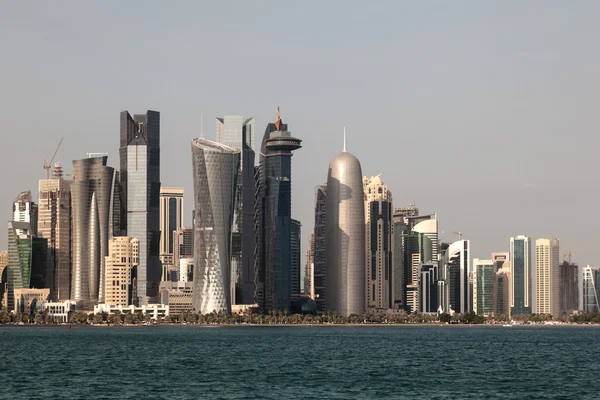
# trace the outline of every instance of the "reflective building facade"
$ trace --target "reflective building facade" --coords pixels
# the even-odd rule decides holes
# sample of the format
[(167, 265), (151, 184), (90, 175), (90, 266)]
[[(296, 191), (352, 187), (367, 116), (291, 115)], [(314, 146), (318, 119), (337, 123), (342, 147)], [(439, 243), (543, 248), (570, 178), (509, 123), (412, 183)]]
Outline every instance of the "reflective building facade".
[(231, 313), (230, 275), (231, 271), (231, 237), (238, 172), (240, 160), (240, 152), (225, 145), (203, 139), (195, 139), (192, 143), (195, 217), (194, 236), (194, 271), (193, 275), (194, 289), (192, 304), (196, 311), (205, 314), (214, 311)]
[(583, 291), (582, 296), (582, 310), (587, 313), (600, 312), (600, 267), (592, 267), (588, 265), (582, 269), (582, 287)]
[(113, 205), (117, 183), (115, 170), (107, 165), (107, 156), (73, 160), (73, 180), (71, 184), (72, 210), (72, 267), (71, 300), (78, 302), (78, 307), (87, 307), (104, 301), (104, 275), (105, 258), (108, 254), (108, 241), (112, 237)]
[(291, 285), (291, 220), (291, 170), (292, 152), (301, 148), (301, 140), (293, 137), (288, 130), (287, 124), (283, 124), (280, 118), (278, 109), (277, 120), (273, 123), (268, 124), (264, 134), (261, 149), (260, 164), (258, 170), (258, 189), (256, 207), (257, 228), (256, 236), (258, 252), (255, 271), (256, 299), (263, 312), (272, 309), (286, 311), (290, 311), (292, 290)]
[(139, 304), (148, 304), (151, 300), (157, 298), (161, 274), (159, 254), (160, 228), (160, 113), (156, 111), (148, 111), (144, 114), (137, 114), (132, 117), (126, 110), (120, 113), (120, 172), (121, 202), (121, 227), (122, 235), (139, 239), (139, 258), (137, 288), (138, 300)]
[(445, 311), (451, 309), (458, 313), (465, 313), (472, 310), (469, 276), (471, 270), (470, 265), (470, 240), (460, 240), (451, 244), (448, 249), (446, 255), (447, 259), (446, 266), (446, 284), (448, 306), (443, 307)]
[(365, 310), (365, 240), (364, 197), (361, 165), (357, 158), (345, 150), (333, 158), (329, 165), (327, 184), (326, 211), (325, 246), (326, 256), (326, 310), (342, 316), (348, 316), (352, 314), (363, 314)]
[(512, 268), (511, 275), (511, 315), (526, 314), (531, 314), (532, 310), (531, 305), (531, 245), (529, 237), (521, 235), (516, 237), (511, 237), (510, 242), (510, 264)]
[(317, 305), (318, 312), (326, 312), (325, 304), (326, 300), (326, 258), (325, 241), (326, 219), (326, 209), (327, 185), (318, 185), (315, 191), (315, 211), (314, 236), (312, 277), (313, 279), (312, 286), (314, 290), (314, 299)]

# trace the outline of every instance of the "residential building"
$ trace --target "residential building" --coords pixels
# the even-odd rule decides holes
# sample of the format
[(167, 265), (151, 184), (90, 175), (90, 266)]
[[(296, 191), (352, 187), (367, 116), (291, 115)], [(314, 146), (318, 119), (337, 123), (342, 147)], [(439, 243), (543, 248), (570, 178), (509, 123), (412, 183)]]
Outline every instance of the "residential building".
[[(34, 202), (30, 190), (21, 192), (13, 202), (13, 215), (12, 221), (19, 222), (29, 223), (30, 227), (29, 234), (35, 238), (37, 235), (38, 205)], [(19, 235), (24, 233), (21, 231), (17, 231)]]
[(574, 311), (579, 309), (579, 268), (577, 264), (572, 263), (569, 261), (564, 261), (559, 267), (559, 285), (560, 307), (560, 312), (569, 314)]
[(76, 301), (78, 308), (85, 309), (104, 301), (105, 263), (105, 258), (108, 254), (108, 243), (113, 233), (113, 225), (112, 214), (116, 194), (117, 178), (116, 171), (111, 167), (107, 167), (107, 156), (92, 157), (73, 161), (73, 180), (71, 184), (72, 218), (72, 260), (71, 293), (70, 299)]
[(133, 237), (139, 240), (139, 264), (137, 268), (137, 294), (139, 304), (149, 304), (157, 297), (161, 275), (160, 254), (160, 133), (160, 112), (148, 110), (145, 114), (137, 114), (132, 117), (126, 110), (120, 113), (120, 183), (122, 204), (121, 205), (121, 228), (123, 236)]
[(193, 282), (181, 282), (161, 282), (160, 287), (160, 297), (161, 303), (169, 306), (169, 315), (179, 315), (194, 311), (193, 310)]
[(300, 298), (302, 294), (300, 289), (301, 277), (301, 222), (293, 219), (291, 220), (290, 237), (290, 273), (291, 295), (291, 300), (292, 302)]
[(510, 264), (512, 268), (511, 273), (511, 315), (526, 314), (531, 314), (532, 310), (531, 305), (531, 249), (530, 238), (522, 235), (510, 238)]
[(587, 313), (600, 312), (600, 267), (592, 267), (588, 265), (582, 269), (582, 306), (583, 312)]
[(69, 300), (71, 295), (71, 274), (72, 270), (71, 245), (72, 238), (71, 187), (71, 181), (63, 179), (62, 167), (58, 163), (54, 166), (52, 179), (39, 180), (39, 194), (37, 231), (38, 237), (48, 239), (48, 267), (52, 269), (52, 282), (48, 282), (52, 300)]
[(301, 148), (301, 140), (291, 136), (287, 124), (282, 123), (278, 109), (276, 122), (268, 124), (263, 137), (261, 148), (260, 162), (258, 170), (258, 193), (256, 205), (257, 217), (257, 229), (256, 240), (259, 251), (257, 259), (255, 296), (263, 312), (273, 309), (290, 312), (292, 299), (291, 276), (291, 223), (292, 157), (293, 151)]
[(231, 271), (231, 242), (232, 224), (240, 158), (240, 152), (227, 146), (201, 138), (192, 141), (195, 214), (194, 239), (195, 243), (193, 280), (194, 284), (193, 306), (196, 311), (204, 314), (214, 311), (231, 313), (230, 275)]
[(325, 242), (326, 236), (325, 232), (326, 226), (326, 202), (327, 184), (319, 185), (315, 188), (315, 211), (314, 234), (314, 241), (313, 264), (312, 268), (313, 274), (313, 284), (314, 296), (312, 296), (316, 303), (318, 312), (322, 313), (326, 311), (326, 253)]
[(495, 297), (496, 265), (493, 260), (481, 260), (475, 257), (472, 264), (473, 272), (473, 310), (477, 315), (489, 316), (495, 313), (494, 299)]
[(326, 310), (337, 314), (346, 317), (352, 314), (363, 314), (365, 310), (366, 295), (365, 290), (365, 234), (364, 211), (364, 195), (361, 165), (358, 159), (346, 150), (345, 137), (343, 151), (334, 157), (329, 164), (327, 183), (325, 233), (326, 305)]
[(556, 316), (560, 315), (560, 302), (559, 281), (560, 277), (559, 262), (559, 239), (547, 239), (543, 238), (536, 240), (536, 312), (539, 314), (550, 314)]
[(371, 312), (378, 312), (394, 308), (394, 278), (392, 265), (393, 261), (393, 247), (392, 194), (379, 176), (369, 178), (363, 177), (365, 204), (365, 222), (366, 226), (365, 237), (366, 266), (365, 270), (366, 292), (366, 311)]
[(109, 242), (109, 254), (106, 258), (105, 263), (105, 304), (118, 306), (120, 305), (127, 306), (132, 304), (138, 299), (134, 299), (133, 292), (135, 284), (134, 278), (137, 276), (137, 268), (139, 261), (139, 240), (129, 237), (114, 237)]

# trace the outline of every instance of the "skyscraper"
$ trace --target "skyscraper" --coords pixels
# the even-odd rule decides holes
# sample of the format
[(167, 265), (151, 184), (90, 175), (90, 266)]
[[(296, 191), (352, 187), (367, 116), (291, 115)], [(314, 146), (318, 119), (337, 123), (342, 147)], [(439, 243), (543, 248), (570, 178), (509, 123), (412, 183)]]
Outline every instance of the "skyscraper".
[(437, 312), (439, 304), (438, 291), (439, 271), (437, 262), (433, 263), (429, 263), (421, 264), (420, 268), (419, 283), (418, 282), (419, 290), (419, 299), (418, 312), (424, 314), (433, 314)]
[(325, 267), (326, 271), (326, 310), (346, 317), (352, 314), (363, 314), (365, 310), (365, 235), (364, 212), (364, 196), (361, 165), (358, 159), (347, 151), (344, 144), (344, 150), (332, 159), (329, 165), (327, 182), (325, 243), (326, 259)]
[(560, 302), (560, 313), (569, 313), (575, 310), (578, 310), (579, 305), (579, 284), (578, 265), (570, 262), (571, 261), (563, 261), (559, 268), (560, 270), (559, 284)]
[(392, 195), (379, 176), (369, 178), (363, 177), (365, 204), (365, 217), (366, 229), (365, 233), (366, 257), (366, 310), (373, 312), (394, 309), (394, 279), (392, 266), (393, 256)]
[(326, 200), (327, 186), (326, 185), (318, 185), (315, 190), (315, 213), (314, 232), (313, 273), (313, 281), (314, 299), (316, 303), (318, 312), (326, 312), (326, 251), (325, 247), (326, 227)]
[(161, 273), (159, 254), (160, 228), (160, 113), (156, 111), (148, 111), (144, 114), (137, 114), (132, 117), (126, 110), (120, 113), (120, 185), (122, 193), (121, 198), (121, 228), (123, 235), (139, 239), (139, 259), (137, 284), (138, 303), (147, 304), (157, 297)]
[(183, 226), (184, 214), (184, 188), (172, 188), (160, 187), (160, 254), (173, 254), (173, 234), (175, 231)]
[(494, 263), (495, 267), (495, 271), (497, 271), (501, 269), (505, 264), (509, 262), (509, 260), (510, 256), (508, 252), (493, 252), (492, 255), (492, 262)]
[(52, 282), (49, 281), (50, 295), (53, 300), (63, 301), (70, 299), (71, 277), (72, 260), (71, 255), (71, 181), (62, 179), (62, 169), (60, 164), (56, 164), (54, 170), (52, 179), (39, 180), (38, 225), (38, 236), (48, 240), (48, 265), (52, 270)]
[(231, 312), (230, 276), (231, 272), (231, 235), (240, 156), (240, 152), (225, 145), (203, 139), (195, 139), (192, 144), (195, 214), (194, 239), (194, 270), (193, 277), (194, 283), (193, 306), (196, 311), (204, 314), (214, 311)]
[(301, 276), (301, 225), (300, 221), (292, 219), (290, 233), (291, 233), (290, 252), (290, 267), (291, 301), (297, 300), (300, 296), (301, 292), (300, 288)]
[(521, 235), (516, 237), (511, 237), (510, 242), (510, 262), (512, 270), (511, 273), (511, 315), (526, 314), (531, 314), (531, 248), (530, 239), (526, 236)]
[[(244, 143), (248, 145), (254, 152), (255, 148), (255, 117), (245, 118), (239, 115), (228, 115), (226, 116), (216, 118), (216, 132), (217, 142), (242, 152)], [(244, 141), (242, 135), (243, 132), (247, 135)], [(241, 163), (243, 166), (243, 155), (241, 155)]]
[(73, 160), (73, 180), (71, 184), (72, 212), (72, 273), (71, 294), (70, 298), (78, 303), (78, 308), (86, 308), (104, 301), (105, 258), (108, 254), (108, 242), (112, 235), (112, 216), (116, 185), (116, 173), (113, 168), (107, 166), (107, 156)]
[(592, 267), (588, 266), (584, 267), (582, 271), (583, 290), (582, 297), (582, 310), (587, 313), (600, 312), (600, 267)]
[(496, 266), (493, 260), (481, 260), (474, 257), (473, 262), (473, 310), (476, 314), (485, 316), (492, 315), (495, 311), (494, 304), (495, 292)]
[(303, 288), (304, 294), (314, 299), (315, 295), (314, 290), (314, 261), (315, 239), (314, 230), (310, 236), (306, 258), (305, 273)]
[(450, 308), (456, 312), (461, 313), (465, 313), (471, 311), (472, 307), (470, 303), (471, 298), (469, 281), (470, 263), (470, 240), (460, 240), (451, 244), (448, 249), (446, 254), (447, 260), (446, 264), (447, 272), (447, 279), (448, 303), (444, 310), (449, 310)]
[(187, 258), (192, 258), (194, 254), (193, 232), (193, 228), (185, 227), (181, 227), (173, 233), (173, 262), (175, 267), (178, 268), (180, 259)]
[[(25, 222), (30, 224), (30, 229), (27, 233), (33, 236), (37, 236), (38, 214), (38, 205), (34, 202), (30, 190), (21, 192), (13, 202), (13, 221), (18, 222)], [(18, 230), (18, 234), (22, 234), (24, 233)]]
[(559, 239), (536, 239), (536, 312), (539, 314), (550, 314), (556, 316), (560, 315), (559, 282), (560, 273), (559, 268)]
[(277, 121), (268, 124), (262, 142), (259, 170), (259, 183), (257, 205), (257, 243), (259, 250), (258, 258), (256, 297), (264, 313), (271, 309), (282, 310), (290, 310), (291, 304), (291, 273), (290, 269), (291, 223), (291, 166), (292, 152), (301, 148), (301, 140), (291, 136), (287, 124), (282, 123), (278, 108)]
[(105, 280), (105, 304), (117, 306), (127, 306), (131, 304), (133, 299), (134, 283), (136, 273), (135, 269), (139, 260), (139, 240), (128, 237), (113, 237), (109, 242), (109, 254), (105, 260), (106, 269)]
[(511, 300), (511, 285), (510, 278), (511, 272), (510, 261), (505, 261), (501, 268), (496, 271), (495, 276), (494, 302), (495, 312), (496, 315), (503, 315), (510, 318), (511, 312), (510, 302)]
[(36, 238), (31, 232), (31, 225), (27, 222), (22, 222), (12, 221), (8, 223), (8, 251), (7, 278), (7, 306), (9, 311), (15, 310), (15, 304), (16, 290), (34, 288), (42, 289), (47, 287), (51, 279), (51, 272), (47, 265), (47, 239), (41, 238)]

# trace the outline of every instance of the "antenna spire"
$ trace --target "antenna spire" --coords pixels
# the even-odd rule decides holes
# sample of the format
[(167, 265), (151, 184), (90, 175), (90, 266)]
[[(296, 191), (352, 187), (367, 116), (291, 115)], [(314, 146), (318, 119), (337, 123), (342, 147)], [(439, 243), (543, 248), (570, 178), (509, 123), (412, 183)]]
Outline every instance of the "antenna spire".
[(348, 151), (346, 149), (346, 127), (344, 127), (343, 142), (343, 152), (344, 152)]

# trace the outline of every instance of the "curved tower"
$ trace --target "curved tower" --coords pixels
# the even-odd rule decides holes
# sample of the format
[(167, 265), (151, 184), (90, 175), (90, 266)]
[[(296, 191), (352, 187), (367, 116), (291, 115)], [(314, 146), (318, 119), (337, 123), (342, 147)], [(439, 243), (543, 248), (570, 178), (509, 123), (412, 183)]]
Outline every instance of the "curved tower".
[(357, 158), (348, 152), (344, 151), (330, 161), (327, 182), (325, 243), (326, 253), (326, 309), (346, 317), (351, 314), (363, 314), (365, 310), (365, 242), (364, 197), (361, 165)]
[(194, 238), (194, 291), (192, 303), (194, 309), (203, 314), (222, 311), (231, 312), (230, 272), (231, 260), (231, 241), (234, 206), (240, 157), (240, 151), (218, 143), (203, 139), (195, 139), (192, 143), (195, 215)]

